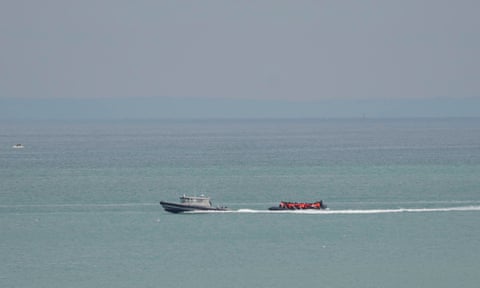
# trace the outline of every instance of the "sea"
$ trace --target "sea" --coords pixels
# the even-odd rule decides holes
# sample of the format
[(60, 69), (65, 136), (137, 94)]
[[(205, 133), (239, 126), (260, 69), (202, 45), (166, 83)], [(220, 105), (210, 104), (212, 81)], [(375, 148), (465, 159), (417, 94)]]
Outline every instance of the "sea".
[[(0, 287), (210, 287), (480, 287), (480, 118), (414, 119), (233, 119), (171, 120), (0, 121)], [(228, 206), (231, 210), (224, 212), (173, 214), (164, 211), (158, 201), (176, 201), (184, 195), (209, 195), (214, 205)], [(278, 205), (280, 201), (312, 202), (322, 199), (329, 209), (321, 211), (269, 211), (268, 207)], [(11, 148), (18, 143), (25, 145), (22, 149)]]

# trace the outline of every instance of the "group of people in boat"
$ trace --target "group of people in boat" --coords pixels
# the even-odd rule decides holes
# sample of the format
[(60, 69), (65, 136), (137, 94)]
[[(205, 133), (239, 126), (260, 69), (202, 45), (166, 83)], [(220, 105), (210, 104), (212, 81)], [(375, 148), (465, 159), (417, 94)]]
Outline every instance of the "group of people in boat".
[(301, 202), (303, 203), (293, 202), (287, 202), (283, 201), (279, 203), (279, 208), (284, 209), (320, 209), (324, 208), (323, 202), (322, 201), (318, 201), (313, 203), (309, 203)]

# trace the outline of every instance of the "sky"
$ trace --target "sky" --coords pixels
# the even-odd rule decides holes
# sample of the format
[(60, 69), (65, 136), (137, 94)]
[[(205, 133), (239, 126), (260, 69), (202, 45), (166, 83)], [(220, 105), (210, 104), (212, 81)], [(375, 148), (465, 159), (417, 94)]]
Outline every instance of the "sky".
[(240, 118), (297, 117), (480, 117), (480, 1), (409, 0), (399, 1), (318, 0), (202, 1), (47, 0), (41, 1), (6, 0), (0, 2), (0, 119), (35, 118), (200, 118), (231, 117)]

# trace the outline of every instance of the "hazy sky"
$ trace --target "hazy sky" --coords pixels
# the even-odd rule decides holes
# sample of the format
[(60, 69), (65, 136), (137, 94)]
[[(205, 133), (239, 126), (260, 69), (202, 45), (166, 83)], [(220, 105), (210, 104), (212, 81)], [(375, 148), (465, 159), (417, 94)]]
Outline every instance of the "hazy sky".
[[(118, 0), (46, 1), (5, 0), (0, 2), (0, 106), (0, 113), (9, 113), (26, 99), (84, 99), (128, 105), (135, 98), (147, 107), (150, 103), (167, 103), (176, 100), (176, 105), (200, 105), (202, 100), (222, 106), (213, 100), (232, 102), (234, 106), (243, 101), (272, 101), (286, 109), (290, 104), (299, 105), (297, 113), (314, 103), (335, 103), (334, 107), (341, 110), (341, 104), (351, 105), (393, 101), (434, 104), (450, 106), (458, 111), (447, 115), (462, 116), (465, 108), (480, 103), (480, 1), (409, 0), (395, 1), (343, 0), (321, 1), (209, 1), (122, 1)], [(473, 110), (464, 115), (471, 116)]]

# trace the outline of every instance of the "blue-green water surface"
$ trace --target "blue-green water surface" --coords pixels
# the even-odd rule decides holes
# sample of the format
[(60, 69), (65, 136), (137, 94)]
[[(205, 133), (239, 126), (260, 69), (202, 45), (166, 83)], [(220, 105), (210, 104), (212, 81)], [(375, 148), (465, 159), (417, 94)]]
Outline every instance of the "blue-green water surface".
[[(281, 287), (304, 286), (329, 287), (479, 287), (480, 276), (480, 119), (310, 120), (243, 120), (68, 122), (22, 122), (0, 123), (0, 273), (0, 287)], [(230, 206), (230, 212), (177, 215), (165, 213), (157, 203), (161, 200), (176, 201), (181, 194), (203, 194), (211, 195), (214, 204)], [(282, 201), (313, 201), (322, 199), (329, 207), (328, 211), (270, 212), (266, 209)], [(15, 143), (25, 144), (23, 149), (12, 149)]]

